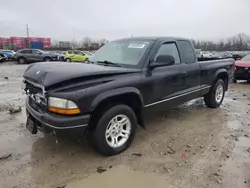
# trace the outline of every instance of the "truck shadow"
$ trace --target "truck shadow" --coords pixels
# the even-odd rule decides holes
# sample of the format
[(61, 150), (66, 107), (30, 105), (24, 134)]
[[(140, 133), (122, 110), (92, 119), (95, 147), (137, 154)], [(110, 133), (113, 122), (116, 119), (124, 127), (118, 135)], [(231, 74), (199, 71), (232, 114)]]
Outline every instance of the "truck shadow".
[[(102, 159), (107, 157), (101, 156), (94, 151), (89, 147), (88, 142), (86, 138), (79, 140), (72, 138), (61, 137), (57, 137), (51, 134), (45, 134), (42, 138), (33, 143), (32, 150), (32, 159), (42, 161), (45, 155), (46, 158), (55, 158), (59, 156), (63, 158), (68, 158), (68, 156), (79, 156), (83, 161), (85, 157), (86, 158), (93, 158)], [(202, 99), (197, 99), (184, 104), (177, 107), (173, 109), (164, 110), (155, 112), (150, 114), (147, 114), (146, 119), (146, 128), (145, 130), (138, 126), (137, 134), (139, 136), (154, 129), (158, 129), (162, 128), (162, 122), (168, 127), (175, 126), (170, 124), (169, 125), (169, 121), (176, 120), (181, 121), (185, 121), (185, 118), (196, 113), (198, 111), (203, 112), (208, 111), (204, 104)]]

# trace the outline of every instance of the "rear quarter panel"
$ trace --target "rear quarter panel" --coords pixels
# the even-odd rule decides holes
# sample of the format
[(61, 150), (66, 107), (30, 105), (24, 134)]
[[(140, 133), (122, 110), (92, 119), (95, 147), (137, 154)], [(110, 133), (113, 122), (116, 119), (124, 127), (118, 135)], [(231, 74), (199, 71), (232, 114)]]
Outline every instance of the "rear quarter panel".
[(235, 62), (234, 59), (225, 59), (221, 60), (216, 60), (199, 62), (201, 70), (201, 85), (212, 85), (218, 74), (222, 72), (226, 72), (228, 76), (229, 81), (232, 80), (233, 76), (233, 67)]

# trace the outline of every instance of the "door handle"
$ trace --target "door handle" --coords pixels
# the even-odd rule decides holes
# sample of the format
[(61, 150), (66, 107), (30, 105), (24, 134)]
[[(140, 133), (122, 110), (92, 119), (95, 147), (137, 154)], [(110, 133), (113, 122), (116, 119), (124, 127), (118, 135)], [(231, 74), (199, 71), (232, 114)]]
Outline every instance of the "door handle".
[(181, 75), (183, 77), (187, 76), (187, 72), (182, 72)]

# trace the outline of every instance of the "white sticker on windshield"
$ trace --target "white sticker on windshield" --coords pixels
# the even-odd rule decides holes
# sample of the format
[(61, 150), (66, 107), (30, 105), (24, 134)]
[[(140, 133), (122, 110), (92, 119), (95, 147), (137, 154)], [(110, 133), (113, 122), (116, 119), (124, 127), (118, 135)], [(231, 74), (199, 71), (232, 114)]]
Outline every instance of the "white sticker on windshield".
[(144, 48), (145, 46), (145, 44), (131, 44), (127, 47), (130, 48)]

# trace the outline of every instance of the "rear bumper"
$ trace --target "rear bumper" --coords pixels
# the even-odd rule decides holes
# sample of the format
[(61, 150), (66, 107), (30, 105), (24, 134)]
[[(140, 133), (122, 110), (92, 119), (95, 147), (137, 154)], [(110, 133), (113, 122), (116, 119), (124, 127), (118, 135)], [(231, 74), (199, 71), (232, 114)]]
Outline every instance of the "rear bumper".
[(43, 129), (43, 127), (48, 128), (55, 130), (69, 130), (83, 128), (81, 129), (86, 129), (88, 125), (90, 119), (90, 115), (76, 116), (72, 117), (68, 117), (57, 115), (51, 115), (47, 113), (41, 113), (33, 109), (29, 104), (27, 99), (26, 103), (26, 107), (27, 115), (28, 116), (34, 121), (35, 121), (36, 125), (39, 128)]

